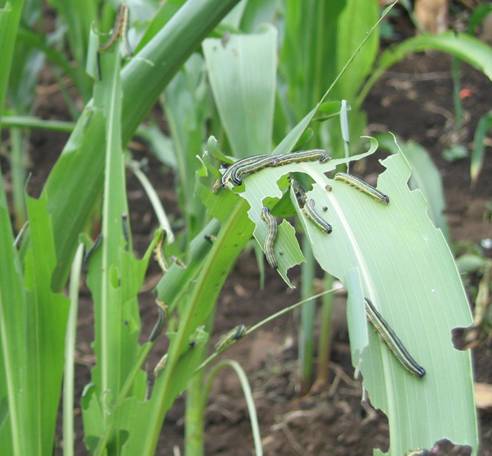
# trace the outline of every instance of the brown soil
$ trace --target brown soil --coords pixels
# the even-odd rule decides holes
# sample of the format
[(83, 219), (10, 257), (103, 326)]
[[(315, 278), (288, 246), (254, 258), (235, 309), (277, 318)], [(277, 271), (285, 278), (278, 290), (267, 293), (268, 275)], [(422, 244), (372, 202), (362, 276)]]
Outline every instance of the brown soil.
[[(297, 389), (296, 359), (297, 353), (296, 316), (291, 314), (275, 321), (266, 329), (240, 342), (227, 353), (227, 357), (237, 360), (247, 372), (254, 394), (266, 455), (298, 456), (303, 455), (368, 455), (375, 446), (385, 450), (388, 445), (388, 430), (385, 417), (361, 405), (361, 382), (354, 379), (343, 316), (342, 300), (334, 328), (329, 383), (315, 393), (300, 395)], [(392, 130), (405, 139), (413, 139), (426, 147), (443, 176), (452, 240), (477, 242), (492, 235), (491, 225), (482, 220), (486, 202), (492, 201), (492, 161), (489, 153), (480, 180), (474, 189), (470, 189), (468, 160), (446, 162), (440, 154), (453, 136), (449, 121), (453, 117), (452, 98), (452, 84), (449, 71), (450, 60), (441, 54), (415, 56), (398, 65), (376, 85), (366, 103), (371, 131)], [(239, 259), (220, 297), (215, 325), (217, 335), (239, 324), (252, 324), (298, 299), (297, 292), (288, 291), (278, 277), (269, 273), (266, 279), (267, 286), (261, 291), (254, 255), (246, 252)], [(224, 372), (215, 384), (206, 419), (206, 455), (253, 455), (250, 425), (238, 381), (232, 373)], [(464, 65), (462, 83), (473, 94), (463, 101), (467, 117), (461, 138), (464, 144), (469, 145), (479, 117), (490, 109), (492, 102), (491, 83), (481, 74)], [(64, 134), (34, 132), (31, 136), (30, 156), (33, 164), (30, 190), (34, 193), (39, 190), (67, 138)], [(90, 380), (90, 369), (94, 361), (90, 347), (92, 339), (92, 320), (89, 296), (85, 293), (82, 303), (78, 333), (77, 396)], [(128, 177), (129, 195), (136, 247), (140, 252), (147, 244), (156, 221), (140, 187), (133, 177)], [(159, 455), (183, 454), (183, 423), (184, 401), (179, 399), (167, 417), (158, 451)], [(167, 206), (176, 207), (173, 178), (146, 152), (150, 161), (149, 176)], [(41, 79), (37, 113), (44, 117), (67, 118), (60, 93), (43, 94), (47, 82)], [(146, 289), (141, 298), (144, 333), (147, 334), (155, 318), (155, 310), (151, 290), (160, 275), (154, 267), (149, 274)], [(492, 384), (492, 343), (479, 348), (475, 353), (476, 381)], [(492, 411), (479, 411), (481, 426), (481, 456), (492, 456)], [(77, 454), (86, 454), (81, 440), (82, 432), (78, 408)], [(152, 356), (151, 365), (162, 355), (162, 350)], [(56, 454), (61, 454), (59, 443)]]

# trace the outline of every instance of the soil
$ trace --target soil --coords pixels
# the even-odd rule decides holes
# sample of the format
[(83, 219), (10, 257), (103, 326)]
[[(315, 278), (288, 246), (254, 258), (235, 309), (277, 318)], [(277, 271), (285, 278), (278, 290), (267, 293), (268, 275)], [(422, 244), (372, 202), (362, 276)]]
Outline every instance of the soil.
[[(239, 342), (227, 353), (227, 357), (238, 361), (246, 372), (251, 383), (260, 424), (265, 455), (312, 455), (355, 456), (372, 454), (372, 448), (388, 449), (388, 427), (385, 417), (361, 403), (361, 383), (354, 379), (344, 319), (343, 299), (338, 297), (328, 383), (307, 394), (299, 393), (297, 370), (297, 319), (293, 313), (276, 320), (266, 328)], [(416, 140), (429, 151), (443, 178), (452, 241), (469, 241), (476, 243), (492, 235), (491, 224), (483, 220), (486, 204), (492, 200), (492, 158), (489, 153), (481, 176), (475, 188), (470, 187), (469, 160), (445, 161), (441, 153), (457, 135), (452, 129), (453, 109), (450, 59), (442, 54), (412, 56), (394, 67), (373, 89), (365, 104), (371, 132), (391, 130), (406, 140)], [(241, 255), (220, 296), (215, 324), (216, 333), (221, 334), (241, 323), (249, 326), (298, 299), (297, 291), (289, 291), (276, 275), (267, 272), (265, 289), (260, 289), (254, 253), (245, 252)], [(206, 455), (253, 455), (253, 446), (249, 421), (239, 383), (232, 372), (224, 371), (215, 383), (206, 416)], [(463, 64), (462, 84), (469, 95), (463, 99), (465, 122), (458, 135), (463, 144), (470, 146), (479, 117), (490, 110), (492, 103), (491, 83), (486, 77)], [(31, 134), (30, 151), (32, 175), (29, 185), (32, 194), (39, 191), (67, 138), (65, 134), (36, 131)], [(91, 308), (88, 293), (83, 291), (78, 333), (76, 377), (77, 397), (90, 381), (90, 369), (94, 362), (90, 346), (93, 337)], [(136, 250), (142, 251), (149, 242), (156, 220), (140, 186), (132, 176), (128, 176), (129, 197)], [(158, 451), (159, 455), (183, 455), (184, 401), (180, 398), (167, 416)], [(35, 114), (47, 118), (68, 118), (61, 93), (52, 87), (52, 77), (47, 70), (40, 80)], [(148, 174), (166, 207), (177, 208), (174, 179), (146, 150), (138, 152), (149, 159)], [(154, 265), (149, 273), (141, 300), (144, 334), (148, 334), (156, 315), (151, 291), (161, 275)], [(474, 351), (476, 382), (492, 383), (492, 342), (488, 342)], [(480, 410), (481, 438), (481, 456), (492, 456), (492, 410)], [(77, 454), (86, 454), (83, 444), (80, 411), (77, 407)], [(161, 347), (152, 356), (149, 364), (154, 365), (165, 349)], [(8, 184), (9, 180), (8, 166), (2, 161)], [(61, 454), (61, 442), (57, 442), (56, 454)]]

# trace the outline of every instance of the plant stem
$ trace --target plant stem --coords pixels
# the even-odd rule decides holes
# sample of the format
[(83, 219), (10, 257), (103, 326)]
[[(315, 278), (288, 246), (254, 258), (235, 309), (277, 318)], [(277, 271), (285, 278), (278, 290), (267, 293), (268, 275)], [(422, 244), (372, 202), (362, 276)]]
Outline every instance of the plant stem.
[[(299, 333), (299, 351), (298, 355), (299, 371), (302, 392), (307, 392), (312, 384), (313, 368), (314, 329), (314, 322), (316, 306), (316, 302), (313, 298), (305, 304), (301, 310), (301, 323)], [(308, 239), (304, 236), (303, 243), (303, 250), (305, 261), (302, 266), (301, 277), (301, 298), (307, 298), (313, 294), (313, 283), (315, 271), (315, 263), (313, 253)]]
[[(204, 455), (204, 439), (205, 417), (205, 410), (208, 398), (208, 394), (204, 388), (205, 380), (205, 374), (202, 369), (193, 376), (188, 386), (186, 393), (185, 426), (185, 455), (192, 456), (200, 456)], [(213, 330), (213, 325), (215, 318), (215, 312), (212, 312), (208, 319), (206, 327), (206, 333), (211, 334)], [(200, 358), (205, 359), (208, 344), (204, 344), (200, 349)]]
[(17, 128), (12, 128), (10, 131), (11, 148), (10, 159), (12, 178), (13, 194), (13, 201), (15, 217), (15, 224), (17, 231), (21, 228), (26, 219), (26, 211), (24, 195), (25, 176), (23, 148), (24, 144), (23, 137), (23, 132)]
[(208, 397), (205, 393), (204, 388), (204, 371), (200, 370), (191, 380), (187, 389), (186, 396), (185, 431), (185, 455), (190, 456), (202, 456), (204, 453), (204, 416), (206, 401)]
[(81, 243), (78, 248), (72, 265), (69, 289), (70, 307), (67, 325), (65, 341), (64, 383), (63, 386), (63, 452), (64, 456), (74, 456), (74, 356), (77, 326), (78, 298), (80, 282), (80, 277), (83, 254), (83, 246)]
[[(313, 299), (316, 299), (330, 293), (332, 293), (338, 290), (338, 288), (333, 288), (311, 296), (306, 299), (303, 299), (271, 315), (264, 319), (247, 329), (244, 337), (256, 331), (265, 325), (269, 323), (275, 319), (282, 316), (287, 313), (294, 310), (303, 305), (309, 302)], [(219, 356), (223, 352), (214, 352), (195, 370), (198, 371), (209, 365), (213, 360)], [(230, 348), (233, 344), (226, 348)]]
[(0, 120), (3, 127), (19, 127), (45, 129), (61, 132), (71, 133), (75, 127), (75, 123), (71, 122), (54, 120), (46, 120), (31, 116), (23, 116), (7, 115), (5, 116), (1, 116)]
[[(326, 384), (328, 379), (328, 370), (330, 355), (332, 333), (331, 328), (333, 304), (333, 294), (327, 294), (322, 297), (322, 301), (320, 322), (320, 332), (318, 350), (318, 364), (316, 382), (314, 382), (318, 385)], [(324, 285), (324, 289), (331, 289), (333, 286), (333, 277), (329, 274), (325, 274)]]
[(259, 427), (253, 396), (248, 380), (244, 371), (236, 361), (230, 360), (224, 360), (213, 367), (207, 377), (206, 383), (203, 394), (204, 400), (206, 402), (209, 396), (213, 382), (220, 371), (224, 368), (229, 367), (233, 369), (237, 375), (239, 379), (247, 406), (251, 425), (255, 449), (255, 456), (262, 456), (263, 452)]

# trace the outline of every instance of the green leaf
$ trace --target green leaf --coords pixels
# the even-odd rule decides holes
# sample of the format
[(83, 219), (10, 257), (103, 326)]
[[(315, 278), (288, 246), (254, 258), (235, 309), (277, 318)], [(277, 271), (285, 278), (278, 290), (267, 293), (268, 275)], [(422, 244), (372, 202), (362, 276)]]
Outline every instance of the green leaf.
[(34, 451), (35, 446), (28, 454), (50, 454), (53, 450), (55, 428), (63, 374), (65, 328), (68, 314), (68, 300), (61, 294), (54, 293), (51, 288), (51, 278), (56, 262), (56, 258), (53, 239), (52, 227), (45, 200), (36, 200), (28, 198), (28, 208), (31, 238), (30, 248), (26, 256), (25, 273), (25, 284), (29, 309), (27, 316), (27, 355), (28, 359), (27, 374), (29, 387), (26, 391), (26, 399), (29, 406), (25, 412), (29, 414), (33, 434), (26, 438), (34, 445), (39, 441), (38, 449)]
[(438, 35), (422, 35), (408, 39), (401, 43), (391, 47), (382, 53), (376, 66), (373, 71), (371, 76), (360, 93), (357, 102), (359, 107), (372, 86), (384, 73), (389, 68), (412, 53), (434, 50), (445, 52), (469, 64), (486, 75), (490, 79), (492, 79), (492, 48), (481, 41), (473, 37), (466, 34), (449, 32)]
[[(323, 0), (309, 0), (305, 2), (289, 0), (286, 6), (286, 29), (284, 42), (282, 48), (282, 74), (289, 84), (289, 97), (294, 111), (299, 115), (319, 100), (328, 86), (337, 76), (345, 64), (366, 36), (368, 31), (378, 21), (379, 9), (376, 2), (361, 0), (348, 0), (337, 2), (327, 2)], [(345, 74), (333, 91), (333, 98), (353, 100), (357, 91), (371, 69), (378, 47), (378, 34), (372, 34), (364, 46), (364, 52), (360, 52), (351, 64), (352, 71)]]
[(79, 298), (79, 293), (81, 282), (81, 277), (84, 248), (84, 244), (80, 243), (73, 261), (70, 278), (69, 291), (70, 306), (67, 321), (67, 327), (65, 336), (64, 353), (63, 397), (63, 444), (64, 456), (73, 456), (75, 444), (75, 429), (74, 422), (75, 418), (74, 407), (75, 393), (74, 395), (75, 383), (75, 359)]
[(3, 419), (0, 428), (0, 449), (2, 454), (11, 454), (18, 456), (28, 454), (31, 442), (25, 438), (25, 433), (28, 428), (28, 408), (26, 402), (26, 380), (27, 358), (25, 336), (19, 329), (19, 324), (25, 324), (26, 318), (26, 298), (22, 280), (22, 270), (17, 252), (14, 246), (14, 240), (4, 188), (3, 178), (0, 173), (0, 249), (2, 256), (0, 263), (0, 363), (0, 402), (8, 404), (8, 419)]
[[(48, 44), (48, 41), (45, 36), (25, 27), (20, 27), (18, 33), (18, 39), (33, 50), (36, 49), (42, 52), (46, 58), (48, 60), (63, 70), (64, 74), (70, 77), (74, 83), (78, 83), (81, 76), (70, 64), (64, 53), (53, 47)], [(79, 89), (83, 89), (80, 86)]]
[[(122, 92), (120, 76), (120, 60), (118, 47), (100, 55), (102, 79), (96, 83), (94, 100), (94, 104), (101, 109), (105, 118), (106, 144), (105, 176), (103, 202), (102, 227), (102, 248), (98, 250), (91, 262), (88, 283), (93, 294), (95, 305), (96, 335), (95, 340), (96, 366), (93, 372), (94, 394), (88, 396), (85, 422), (88, 426), (87, 433), (89, 446), (120, 418), (115, 409), (120, 392), (127, 378), (133, 371), (142, 349), (138, 344), (138, 337), (140, 329), (137, 294), (143, 281), (151, 249), (141, 261), (136, 260), (130, 252), (131, 242), (127, 226), (128, 218), (125, 185), (125, 171), (121, 135), (121, 104)], [(125, 441), (125, 436), (117, 432), (110, 443), (119, 449)], [(88, 420), (92, 417), (104, 425), (97, 428)], [(139, 382), (134, 382), (137, 388)]]
[(481, 117), (479, 121), (474, 135), (473, 148), (471, 156), (470, 175), (472, 184), (475, 184), (478, 179), (482, 169), (483, 165), (485, 146), (485, 139), (488, 131), (492, 129), (492, 112), (489, 112)]
[[(0, 249), (2, 256), (0, 263), (0, 402), (4, 410), (8, 405), (8, 415), (4, 416), (0, 424), (0, 453), (18, 456), (29, 454), (31, 448), (29, 438), (25, 438), (27, 432), (32, 438), (28, 421), (29, 409), (26, 403), (26, 384), (27, 354), (25, 348), (25, 337), (18, 325), (26, 322), (26, 297), (22, 282), (22, 270), (19, 255), (14, 246), (14, 240), (4, 186), (3, 176), (0, 169)], [(0, 42), (3, 64), (0, 73), (0, 115), (4, 110), (4, 104), (19, 24), (23, 7), (23, 0), (3, 2), (0, 12)]]
[(473, 11), (469, 19), (468, 30), (470, 34), (475, 34), (478, 28), (482, 23), (487, 16), (492, 12), (492, 4), (481, 4), (476, 7)]
[[(67, 300), (51, 290), (50, 279), (56, 261), (51, 224), (44, 200), (28, 199), (28, 208), (31, 231), (31, 244), (25, 258), (25, 274), (23, 278), (9, 225), (4, 224), (8, 219), (7, 204), (1, 204), (0, 242), (4, 255), (0, 264), (0, 317), (2, 373), (0, 383), (0, 400), (7, 399), (9, 408), (8, 419), (4, 420), (0, 429), (0, 447), (3, 454), (52, 454), (54, 436), (63, 369), (63, 358), (64, 336), (68, 309)], [(1, 200), (6, 203), (2, 193)]]
[(180, 292), (186, 288), (186, 286), (195, 275), (202, 264), (203, 260), (209, 252), (212, 246), (211, 240), (217, 233), (219, 229), (219, 224), (217, 220), (211, 220), (204, 228), (191, 242), (189, 249), (186, 268), (183, 268), (174, 263), (160, 281), (156, 288), (158, 298), (172, 311), (175, 305)]
[[(298, 208), (298, 212), (318, 263), (325, 271), (341, 280), (349, 292), (348, 316), (353, 363), (361, 372), (372, 404), (389, 417), (391, 447), (389, 454), (399, 456), (414, 448), (431, 448), (436, 441), (445, 437), (458, 444), (469, 445), (476, 450), (478, 439), (470, 353), (457, 351), (451, 341), (452, 328), (469, 326), (472, 321), (465, 293), (450, 250), (441, 233), (431, 222), (425, 200), (419, 190), (410, 190), (407, 185), (411, 171), (403, 156), (396, 154), (382, 161), (387, 170), (378, 178), (378, 188), (389, 196), (390, 204), (385, 206), (345, 183), (327, 178), (325, 174), (339, 161), (333, 160), (323, 165), (297, 164), (279, 168), (264, 169), (245, 179), (245, 192), (241, 194), (251, 205), (250, 215), (256, 223), (255, 233), (259, 230), (257, 212), (265, 198), (277, 197), (279, 192), (275, 184), (280, 174), (292, 171), (308, 173), (314, 181), (313, 188), (306, 196), (315, 200), (315, 207), (323, 208), (322, 215), (333, 227), (333, 232), (328, 235), (320, 230)], [(406, 371), (373, 330), (368, 328), (364, 311), (364, 296), (371, 299), (427, 373), (421, 380)]]
[(194, 194), (196, 185), (195, 174), (201, 165), (197, 158), (205, 139), (205, 123), (208, 113), (209, 101), (205, 83), (204, 59), (196, 53), (190, 57), (181, 70), (174, 78), (164, 92), (163, 103), (173, 142), (179, 180), (178, 194), (181, 208), (186, 220), (187, 235), (190, 240), (200, 229), (203, 223), (204, 208)]
[(207, 68), (216, 104), (234, 154), (239, 157), (245, 157), (250, 155), (271, 153), (271, 146), (276, 80), (276, 48), (277, 32), (273, 27), (269, 26), (261, 33), (249, 35), (232, 35), (227, 42), (217, 39), (208, 39), (204, 41), (203, 46)]
[[(240, 193), (241, 197), (247, 200), (249, 205), (248, 216), (255, 224), (254, 237), (263, 249), (267, 232), (267, 227), (261, 216), (262, 208), (266, 197), (280, 199), (283, 195), (277, 184), (281, 177), (293, 172), (302, 172), (309, 174), (315, 172), (332, 172), (340, 163), (346, 163), (345, 159), (334, 159), (322, 164), (318, 163), (295, 163), (284, 166), (264, 169), (246, 178), (245, 190)], [(283, 279), (291, 286), (287, 271), (294, 266), (302, 262), (303, 256), (296, 238), (294, 228), (285, 219), (280, 225), (274, 250), (278, 261), (278, 270)], [(350, 159), (354, 160), (373, 153), (377, 147), (377, 142), (373, 141), (369, 151), (359, 156), (355, 156)]]
[[(92, 25), (97, 22), (98, 0), (88, 0), (81, 2), (74, 0), (50, 0), (50, 2), (56, 9), (58, 13), (58, 17), (65, 22), (69, 45), (72, 54), (80, 69), (84, 69), (89, 45), (89, 39)], [(81, 90), (82, 96), (86, 99), (89, 97), (91, 89), (89, 80), (83, 71), (78, 71), (72, 74), (76, 75), (78, 88)]]
[[(150, 400), (140, 405), (139, 420), (133, 423), (137, 432), (130, 432), (129, 440), (125, 445), (126, 454), (153, 454), (160, 432), (160, 426), (166, 413), (179, 393), (185, 389), (194, 371), (203, 359), (203, 352), (201, 344), (190, 346), (190, 342), (199, 327), (205, 325), (214, 309), (217, 297), (237, 257), (251, 236), (252, 226), (247, 217), (245, 203), (237, 204), (222, 227), (209, 252), (201, 263), (200, 268), (193, 280), (192, 287), (184, 300), (178, 304), (179, 318), (179, 325), (176, 332), (172, 335), (164, 370), (156, 380)], [(143, 428), (142, 422), (158, 423), (153, 429)], [(206, 239), (198, 239), (198, 243), (207, 243)], [(164, 286), (159, 290), (168, 290)], [(190, 277), (189, 273), (183, 274)]]
[[(124, 162), (121, 138), (121, 108), (122, 90), (120, 76), (120, 59), (118, 50), (116, 45), (112, 50), (100, 56), (102, 79), (95, 84), (94, 105), (101, 106), (105, 119), (105, 135), (106, 139), (102, 225), (102, 243), (100, 279), (101, 292), (100, 297), (100, 304), (96, 306), (96, 319), (100, 320), (96, 327), (96, 352), (99, 376), (97, 384), (109, 402), (115, 398), (120, 388), (126, 373), (122, 368), (122, 350), (125, 350), (125, 356), (129, 357), (127, 351), (131, 345), (124, 338), (125, 329), (123, 328), (124, 316), (122, 289), (121, 285), (126, 286), (122, 280), (122, 256), (124, 251), (130, 244), (130, 239), (124, 239), (123, 217), (128, 215), (126, 199)], [(110, 412), (110, 407), (103, 407), (105, 422)]]
[(178, 10), (182, 7), (186, 0), (168, 0), (160, 5), (159, 9), (152, 20), (143, 36), (140, 41), (135, 51), (138, 52), (165, 26)]
[(0, 114), (3, 113), (5, 96), (10, 75), (12, 59), (15, 47), (17, 33), (23, 5), (23, 0), (13, 0), (11, 1), (3, 2), (3, 5), (0, 9), (0, 44), (2, 51), (2, 59), (3, 63), (2, 68), (0, 71)]
[(410, 182), (411, 189), (419, 188), (425, 196), (430, 207), (430, 214), (432, 219), (438, 228), (440, 229), (448, 240), (449, 232), (446, 219), (444, 213), (446, 206), (442, 178), (437, 168), (426, 150), (420, 145), (412, 141), (396, 143), (391, 135), (379, 135), (377, 139), (380, 141), (381, 147), (395, 153), (401, 152), (408, 161), (412, 168), (412, 176)]
[[(102, 79), (96, 83), (94, 103), (102, 112), (105, 118), (106, 152), (102, 223), (102, 247), (92, 257), (88, 280), (95, 304), (95, 340), (96, 366), (92, 373), (94, 388), (89, 392), (85, 402), (87, 407), (84, 411), (88, 445), (95, 445), (96, 439), (106, 436), (106, 431), (111, 428), (120, 417), (117, 407), (119, 395), (127, 379), (133, 372), (143, 348), (138, 345), (138, 339), (140, 328), (137, 294), (141, 286), (151, 253), (150, 248), (142, 260), (136, 260), (130, 252), (131, 244), (125, 188), (125, 171), (121, 136), (121, 106), (122, 92), (120, 76), (120, 60), (118, 46), (100, 56)], [(108, 435), (112, 440), (108, 443), (119, 450), (126, 439), (126, 435), (118, 432)], [(143, 373), (137, 374), (133, 394), (140, 398), (139, 390)], [(95, 428), (92, 420), (103, 425)]]
[[(58, 289), (64, 285), (75, 250), (79, 234), (90, 215), (102, 189), (104, 164), (104, 127), (100, 111), (94, 108), (94, 103), (89, 101), (62, 155), (51, 172), (43, 191), (47, 195), (50, 212), (52, 214), (57, 251), (58, 265), (53, 281), (54, 287)], [(124, 144), (131, 138), (137, 127), (154, 103), (166, 85), (200, 42), (238, 0), (192, 0), (187, 2), (176, 14), (154, 37), (125, 67), (122, 74), (123, 97), (123, 110), (122, 138)]]
[[(377, 2), (362, 0), (347, 0), (346, 4), (336, 22), (335, 43), (329, 43), (328, 53), (324, 55), (325, 60), (332, 55), (330, 51), (334, 52), (336, 63), (333, 73), (326, 80), (333, 80), (356, 49), (371, 28), (378, 20), (380, 11)], [(358, 54), (351, 66), (351, 70), (344, 75), (334, 92), (334, 97), (340, 99), (346, 99), (352, 102), (362, 83), (366, 78), (371, 70), (379, 48), (379, 38), (378, 33), (373, 33), (364, 46), (363, 51)], [(334, 6), (330, 6), (331, 11)]]
[(246, 373), (239, 363), (233, 360), (223, 360), (213, 368), (207, 378), (207, 384), (205, 396), (205, 399), (208, 399), (213, 382), (221, 370), (227, 367), (232, 368), (238, 377), (247, 406), (250, 421), (252, 430), (256, 456), (262, 456), (263, 452), (259, 426), (253, 395)]
[[(119, 354), (121, 378), (120, 389), (114, 394), (104, 392), (100, 387), (100, 370), (98, 365), (93, 371), (93, 379), (95, 383), (90, 384), (83, 393), (82, 404), (86, 446), (93, 452), (97, 448), (96, 454), (104, 454), (107, 446), (115, 445), (115, 439), (121, 446), (128, 437), (127, 433), (116, 432), (120, 421), (125, 414), (122, 404), (128, 401), (143, 401), (147, 393), (147, 375), (140, 369), (153, 345), (150, 343), (138, 345), (140, 326), (137, 295), (142, 286), (150, 258), (158, 240), (162, 238), (162, 232), (157, 231), (142, 260), (138, 260), (126, 250), (119, 252), (121, 256), (121, 279), (119, 289), (119, 302), (111, 303), (120, 313), (121, 318), (114, 326), (117, 331), (109, 335), (114, 340), (119, 337), (121, 345)], [(102, 291), (101, 281), (100, 256), (100, 249), (91, 258), (88, 281), (97, 308), (100, 308)], [(99, 322), (96, 317), (96, 337), (101, 331)], [(96, 340), (96, 356), (99, 348)], [(140, 418), (134, 416), (135, 424)], [(110, 413), (109, 419), (106, 415), (109, 409)], [(112, 372), (116, 377), (119, 372)], [(118, 332), (118, 326), (123, 329)], [(116, 362), (110, 366), (117, 366)]]
[(87, 53), (88, 43), (91, 27), (97, 18), (97, 0), (89, 0), (83, 3), (72, 0), (49, 0), (52, 5), (57, 9), (60, 17), (67, 25), (66, 29), (71, 50), (73, 55), (81, 68), (85, 68), (85, 61)]
[(248, 0), (242, 14), (240, 27), (242, 31), (250, 33), (255, 32), (259, 26), (265, 23), (273, 23), (278, 1), (279, 0)]

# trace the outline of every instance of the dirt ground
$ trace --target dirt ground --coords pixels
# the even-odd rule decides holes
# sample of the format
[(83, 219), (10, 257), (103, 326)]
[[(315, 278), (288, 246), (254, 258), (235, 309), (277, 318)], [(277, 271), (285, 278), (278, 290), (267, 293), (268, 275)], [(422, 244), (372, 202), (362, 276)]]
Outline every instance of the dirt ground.
[[(264, 330), (241, 341), (227, 353), (227, 357), (237, 360), (245, 370), (251, 383), (260, 424), (265, 454), (290, 456), (311, 455), (355, 456), (372, 454), (371, 448), (388, 449), (388, 429), (385, 417), (361, 405), (361, 383), (353, 378), (344, 314), (343, 300), (339, 299), (332, 346), (329, 383), (317, 392), (301, 396), (297, 388), (297, 320), (293, 313), (273, 322)], [(453, 105), (449, 58), (438, 53), (411, 57), (393, 68), (374, 88), (365, 104), (371, 132), (390, 130), (407, 140), (412, 139), (426, 147), (442, 175), (447, 203), (447, 215), (453, 241), (479, 241), (492, 235), (492, 226), (482, 219), (486, 203), (492, 200), (492, 159), (489, 149), (482, 175), (475, 188), (470, 189), (469, 160), (447, 162), (440, 154), (452, 138)], [(272, 273), (268, 273), (265, 288), (261, 291), (254, 253), (244, 253), (239, 259), (220, 297), (215, 325), (218, 335), (240, 323), (248, 325), (258, 321), (298, 299), (297, 291), (287, 290), (283, 282)], [(232, 373), (224, 372), (217, 380), (207, 412), (206, 433), (206, 455), (253, 455), (251, 431), (245, 404), (238, 381)], [(462, 83), (470, 95), (464, 99), (465, 123), (460, 138), (464, 144), (470, 145), (478, 118), (492, 107), (491, 81), (464, 64)], [(30, 153), (33, 174), (29, 186), (33, 194), (39, 190), (67, 138), (65, 134), (36, 131), (31, 134)], [(148, 243), (156, 221), (142, 190), (133, 177), (128, 176), (131, 217), (137, 251), (141, 251)], [(90, 369), (94, 360), (90, 347), (93, 335), (90, 302), (86, 293), (82, 302), (78, 334), (76, 379), (78, 396), (90, 379)], [(183, 423), (184, 401), (180, 398), (167, 417), (160, 442), (158, 455), (183, 455)], [(40, 80), (36, 115), (48, 118), (66, 119), (60, 92), (52, 85), (49, 74)], [(160, 166), (149, 153), (142, 152), (150, 159), (149, 175), (166, 207), (176, 208), (173, 177)], [(155, 319), (155, 308), (151, 291), (159, 277), (158, 268), (152, 268), (141, 296), (142, 314), (146, 334)], [(476, 382), (492, 383), (492, 342), (474, 351)], [(481, 428), (481, 456), (492, 456), (492, 410), (479, 412)], [(77, 454), (86, 454), (82, 441), (80, 410), (77, 410), (78, 444)], [(162, 347), (152, 357), (148, 364), (153, 365), (162, 353)], [(1, 168), (8, 169), (3, 159)], [(56, 454), (61, 454), (59, 442)]]

